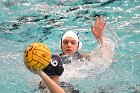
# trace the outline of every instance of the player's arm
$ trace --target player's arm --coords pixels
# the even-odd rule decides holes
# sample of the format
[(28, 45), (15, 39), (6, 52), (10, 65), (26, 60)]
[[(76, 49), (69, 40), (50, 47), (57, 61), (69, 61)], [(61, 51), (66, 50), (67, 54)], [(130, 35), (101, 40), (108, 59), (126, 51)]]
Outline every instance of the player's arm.
[(109, 57), (113, 57), (114, 53), (114, 45), (110, 43), (108, 39), (107, 38), (103, 36), (104, 29), (106, 25), (106, 23), (103, 17), (101, 15), (100, 17), (96, 17), (95, 22), (95, 26), (94, 24), (91, 28), (91, 31), (99, 43), (99, 45), (97, 49), (99, 50), (95, 51), (92, 51), (88, 53), (84, 53), (83, 56), (86, 58), (90, 58), (90, 57), (98, 55), (97, 53), (102, 53), (100, 54), (101, 56), (101, 57), (105, 58)]
[(56, 83), (48, 76), (41, 70), (37, 70), (37, 74), (42, 78), (45, 84), (49, 89), (51, 93), (65, 93), (63, 89)]

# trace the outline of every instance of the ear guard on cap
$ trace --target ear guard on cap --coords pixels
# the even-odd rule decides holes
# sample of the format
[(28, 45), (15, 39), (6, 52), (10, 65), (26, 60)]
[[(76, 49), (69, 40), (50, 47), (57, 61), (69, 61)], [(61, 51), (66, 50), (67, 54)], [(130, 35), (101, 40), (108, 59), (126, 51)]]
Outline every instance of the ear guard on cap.
[(73, 32), (77, 35), (78, 39), (78, 50), (76, 51), (80, 51), (83, 45), (81, 41), (79, 39), (79, 33), (77, 32)]
[(50, 64), (45, 68), (42, 70), (49, 76), (53, 76), (54, 75), (61, 76), (64, 70), (61, 58), (57, 55), (53, 54), (52, 55), (52, 56)]
[(79, 41), (78, 48), (77, 52), (78, 51), (80, 51), (82, 47), (83, 46), (81, 41)]

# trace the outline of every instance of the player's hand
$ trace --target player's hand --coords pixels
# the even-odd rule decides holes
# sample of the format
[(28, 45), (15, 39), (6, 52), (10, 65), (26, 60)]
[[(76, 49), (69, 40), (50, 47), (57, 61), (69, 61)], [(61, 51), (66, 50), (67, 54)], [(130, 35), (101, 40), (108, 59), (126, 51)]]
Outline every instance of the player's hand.
[(102, 16), (98, 17), (96, 15), (95, 25), (91, 27), (91, 30), (94, 35), (99, 42), (102, 43), (103, 35), (103, 33), (106, 23), (104, 20), (104, 18)]

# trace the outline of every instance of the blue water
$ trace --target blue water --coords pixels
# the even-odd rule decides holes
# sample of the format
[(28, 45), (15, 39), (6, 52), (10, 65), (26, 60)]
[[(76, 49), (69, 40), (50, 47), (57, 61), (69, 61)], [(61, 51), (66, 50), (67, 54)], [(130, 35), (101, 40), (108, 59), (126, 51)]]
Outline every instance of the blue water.
[[(81, 35), (80, 39), (82, 40), (84, 44), (83, 51), (87, 52), (97, 47), (97, 41), (91, 33), (90, 28), (94, 22), (95, 16), (102, 15), (105, 19), (107, 21), (107, 25), (105, 29), (105, 35), (111, 38), (116, 47), (115, 48), (115, 55), (112, 63), (109, 67), (105, 68), (101, 68), (93, 69), (89, 68), (86, 74), (88, 77), (80, 77), (69, 78), (71, 84), (76, 85), (79, 90), (80, 88), (80, 93), (140, 93), (140, 45), (140, 0), (0, 0), (0, 62), (1, 65), (0, 70), (0, 89), (1, 93), (41, 93), (37, 89), (38, 79), (39, 77), (28, 71), (24, 65), (23, 58), (23, 52), (26, 46), (31, 43), (38, 41), (42, 42), (46, 44), (51, 48), (52, 52), (60, 52), (58, 43), (63, 32), (69, 30), (73, 30), (78, 31)], [(75, 69), (74, 66), (70, 68)]]

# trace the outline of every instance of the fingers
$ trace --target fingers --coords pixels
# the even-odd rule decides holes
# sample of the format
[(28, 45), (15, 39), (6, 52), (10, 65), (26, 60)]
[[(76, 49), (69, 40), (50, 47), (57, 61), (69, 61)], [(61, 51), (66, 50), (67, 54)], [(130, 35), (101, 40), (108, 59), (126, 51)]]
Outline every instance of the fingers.
[(106, 24), (106, 22), (105, 22), (103, 17), (101, 15), (100, 17), (96, 16), (95, 25), (96, 26), (102, 26), (104, 28)]
[(106, 24), (106, 22), (105, 22), (103, 17), (101, 15), (100, 17), (100, 25), (104, 28)]
[(103, 27), (103, 29), (106, 25), (106, 22), (104, 22)]
[(99, 24), (99, 19), (97, 15), (95, 21), (95, 26), (98, 26)]
[(91, 29), (91, 30), (95, 36), (95, 37), (102, 36), (104, 29), (104, 28), (106, 24), (106, 22), (105, 22), (103, 17), (101, 15), (100, 17), (96, 16), (95, 25), (96, 26), (92, 26)]

